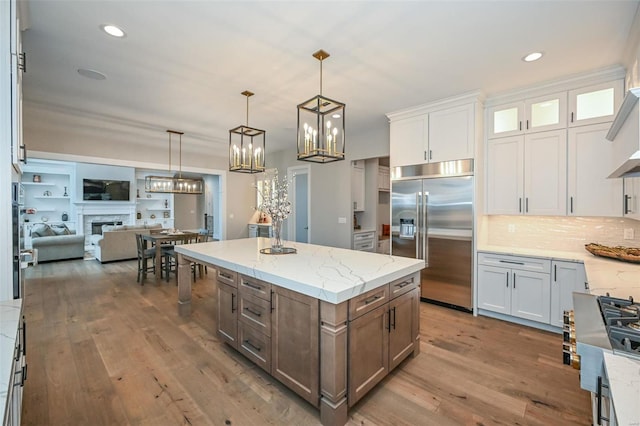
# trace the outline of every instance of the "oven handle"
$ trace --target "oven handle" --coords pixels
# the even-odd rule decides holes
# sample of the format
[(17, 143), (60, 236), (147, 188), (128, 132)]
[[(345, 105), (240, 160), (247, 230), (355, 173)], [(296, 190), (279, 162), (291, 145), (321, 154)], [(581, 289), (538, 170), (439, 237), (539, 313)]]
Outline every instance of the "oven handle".
[(602, 426), (602, 419), (608, 423), (609, 423), (610, 419), (602, 416), (602, 388), (608, 388), (608, 385), (603, 384), (602, 377), (598, 375), (597, 382), (597, 424)]

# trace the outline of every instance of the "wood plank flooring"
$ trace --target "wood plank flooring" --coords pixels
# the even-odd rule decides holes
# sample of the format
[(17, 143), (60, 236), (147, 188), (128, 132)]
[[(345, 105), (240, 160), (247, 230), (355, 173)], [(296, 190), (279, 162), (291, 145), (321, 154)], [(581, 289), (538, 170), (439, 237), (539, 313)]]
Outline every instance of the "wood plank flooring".
[[(103, 265), (93, 259), (42, 264), (28, 270), (24, 311), (27, 322), (27, 358), (29, 375), (24, 388), (23, 425), (318, 425), (320, 413), (217, 339), (215, 317), (216, 292), (213, 271), (193, 285), (193, 314), (186, 319), (177, 315), (177, 286), (149, 278), (143, 287), (136, 283), (136, 261), (117, 262)], [(350, 425), (590, 425), (590, 402), (588, 393), (579, 389), (578, 372), (561, 364), (561, 336), (421, 303), (421, 355), (406, 361), (350, 411)]]

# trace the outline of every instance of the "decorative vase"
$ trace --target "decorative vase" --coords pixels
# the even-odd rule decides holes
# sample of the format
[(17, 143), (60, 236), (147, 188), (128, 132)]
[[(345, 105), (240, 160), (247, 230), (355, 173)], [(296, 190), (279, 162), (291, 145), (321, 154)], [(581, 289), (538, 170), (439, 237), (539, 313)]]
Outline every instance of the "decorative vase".
[(282, 220), (278, 219), (274, 219), (272, 223), (272, 227), (271, 250), (274, 252), (281, 252), (283, 248), (281, 237), (282, 225)]

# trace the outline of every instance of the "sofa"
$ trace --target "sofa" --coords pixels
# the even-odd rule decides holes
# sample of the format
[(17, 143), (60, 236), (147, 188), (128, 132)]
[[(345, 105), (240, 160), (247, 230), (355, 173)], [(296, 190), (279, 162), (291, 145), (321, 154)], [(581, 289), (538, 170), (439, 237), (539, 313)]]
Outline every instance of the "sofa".
[(32, 248), (37, 250), (38, 262), (83, 258), (84, 256), (84, 235), (79, 235), (75, 234), (75, 230), (70, 230), (64, 224), (54, 225), (41, 223), (33, 225), (31, 230)]
[(102, 225), (102, 235), (91, 235), (91, 243), (94, 247), (94, 254), (96, 259), (102, 263), (120, 260), (137, 259), (137, 247), (135, 234), (150, 234), (152, 229), (162, 229), (162, 224), (153, 224), (151, 225)]

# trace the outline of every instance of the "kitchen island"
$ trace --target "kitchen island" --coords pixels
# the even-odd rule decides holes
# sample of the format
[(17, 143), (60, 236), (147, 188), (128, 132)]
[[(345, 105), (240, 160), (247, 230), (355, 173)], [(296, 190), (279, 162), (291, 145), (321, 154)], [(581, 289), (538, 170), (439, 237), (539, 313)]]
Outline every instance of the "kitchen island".
[(348, 410), (408, 356), (419, 354), (419, 272), (425, 264), (420, 260), (301, 243), (287, 242), (298, 253), (283, 255), (264, 255), (259, 250), (270, 246), (270, 240), (263, 237), (178, 246), (178, 306), (181, 316), (191, 313), (191, 261), (215, 267), (217, 276), (217, 325), (220, 338), (320, 410), (322, 425), (342, 425), (346, 423)]

